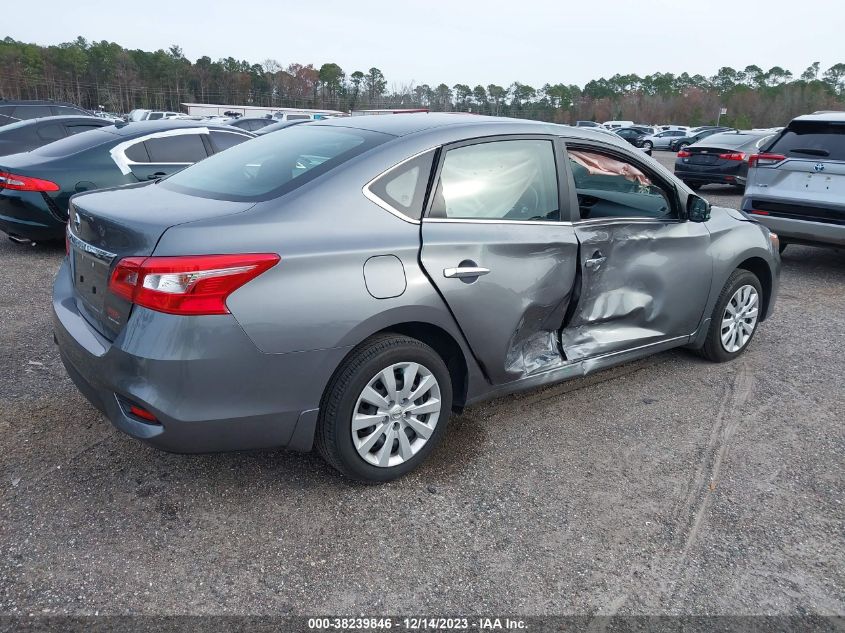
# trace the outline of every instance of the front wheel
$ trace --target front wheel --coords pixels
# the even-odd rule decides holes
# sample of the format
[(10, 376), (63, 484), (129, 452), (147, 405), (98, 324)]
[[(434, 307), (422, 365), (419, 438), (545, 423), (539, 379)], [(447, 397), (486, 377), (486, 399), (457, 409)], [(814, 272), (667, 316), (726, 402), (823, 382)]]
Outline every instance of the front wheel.
[(413, 470), (427, 457), (443, 436), (452, 406), (452, 382), (447, 368), (441, 357), (429, 346), (416, 339), (401, 335), (385, 334), (368, 339), (352, 352), (338, 369), (329, 384), (322, 400), (316, 438), (316, 447), (324, 459), (332, 466), (351, 479), (372, 483), (391, 481)]
[(651, 152), (653, 149), (653, 143), (650, 141), (644, 141), (643, 144), (643, 149), (648, 152)]
[(762, 308), (762, 289), (758, 278), (749, 271), (738, 269), (728, 279), (715, 305), (705, 343), (700, 352), (704, 357), (714, 362), (725, 362), (733, 359), (745, 351), (756, 331)]

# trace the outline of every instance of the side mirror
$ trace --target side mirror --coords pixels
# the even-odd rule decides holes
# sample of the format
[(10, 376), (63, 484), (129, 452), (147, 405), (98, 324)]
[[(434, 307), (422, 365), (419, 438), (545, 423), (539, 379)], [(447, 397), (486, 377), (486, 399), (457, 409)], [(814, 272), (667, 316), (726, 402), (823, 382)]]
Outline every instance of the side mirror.
[(711, 204), (699, 196), (692, 194), (690, 194), (687, 199), (687, 215), (689, 220), (693, 222), (705, 222), (710, 219)]

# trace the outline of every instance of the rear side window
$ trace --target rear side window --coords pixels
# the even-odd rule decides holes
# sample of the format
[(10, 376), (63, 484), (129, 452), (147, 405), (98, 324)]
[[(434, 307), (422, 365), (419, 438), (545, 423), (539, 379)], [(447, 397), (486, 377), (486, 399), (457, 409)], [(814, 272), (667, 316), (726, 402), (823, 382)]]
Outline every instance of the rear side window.
[(68, 134), (79, 134), (79, 133), (99, 128), (104, 126), (99, 125), (77, 124), (72, 125), (67, 125), (66, 127)]
[(444, 159), (431, 207), (430, 216), (439, 218), (525, 220), (559, 220), (559, 204), (557, 174), (552, 141), (539, 140), (508, 140), (483, 143), (448, 150)]
[(194, 163), (206, 158), (207, 154), (200, 134), (182, 134), (149, 139), (145, 143), (149, 158), (151, 163)]
[(36, 132), (39, 138), (46, 141), (51, 142), (65, 137), (66, 135), (65, 129), (63, 125), (56, 123), (47, 124), (39, 126)]
[(241, 134), (227, 132), (211, 131), (210, 134), (216, 152), (220, 152), (239, 144), (249, 139), (250, 138)]
[(48, 117), (53, 115), (50, 106), (18, 106), (14, 108), (13, 116), (22, 120), (36, 118)]
[(672, 206), (672, 194), (660, 183), (654, 181), (652, 177), (636, 164), (620, 157), (580, 148), (570, 148), (568, 152), (582, 220), (590, 220), (604, 218), (645, 218), (668, 219), (675, 217)]
[(119, 137), (103, 130), (112, 128), (108, 127), (91, 130), (90, 134), (78, 135), (73, 135), (43, 146), (32, 152), (43, 156), (56, 157), (67, 156), (109, 142), (116, 142)]
[(86, 115), (87, 113), (80, 109), (68, 106), (53, 106), (54, 111), (58, 115)]
[(233, 200), (258, 200), (278, 197), (327, 172), (372, 148), (395, 137), (387, 134), (344, 127), (310, 125), (294, 127), (284, 133), (264, 135), (215, 155), (170, 177), (161, 183), (163, 187), (210, 198)]
[(845, 161), (845, 122), (799, 122), (791, 123), (766, 151), (791, 157), (812, 159), (823, 158), (841, 161)]
[(369, 191), (393, 209), (410, 218), (419, 220), (422, 215), (426, 189), (431, 171), (432, 162), (435, 151), (431, 150), (404, 163), (386, 172), (369, 185)]
[(142, 141), (126, 149), (124, 153), (127, 159), (136, 163), (149, 163), (150, 159), (145, 145)]

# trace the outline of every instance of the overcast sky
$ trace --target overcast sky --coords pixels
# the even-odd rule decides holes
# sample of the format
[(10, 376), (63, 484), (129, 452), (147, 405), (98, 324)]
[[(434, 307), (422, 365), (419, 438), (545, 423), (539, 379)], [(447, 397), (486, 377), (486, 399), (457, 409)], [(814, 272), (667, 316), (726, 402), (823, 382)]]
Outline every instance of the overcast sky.
[(259, 64), (270, 57), (283, 64), (336, 62), (348, 73), (376, 66), (383, 71), (390, 85), (412, 83), (509, 84), (516, 80), (538, 87), (547, 82), (582, 85), (591, 79), (616, 74), (666, 72), (712, 75), (720, 66), (744, 67), (753, 63), (767, 69), (778, 64), (798, 75), (813, 61), (820, 61), (822, 69), (845, 60), (842, 27), (845, 22), (845, 0), (606, 0), (599, 2), (556, 0), (423, 0), (326, 0), (221, 2), (217, 0), (177, 0), (161, 2), (91, 2), (87, 0), (38, 0), (33, 19), (8, 19), (0, 28), (0, 35), (45, 45), (71, 40), (80, 35), (90, 40), (110, 40), (129, 48), (153, 50), (178, 44), (191, 61), (206, 54), (214, 60), (229, 56)]

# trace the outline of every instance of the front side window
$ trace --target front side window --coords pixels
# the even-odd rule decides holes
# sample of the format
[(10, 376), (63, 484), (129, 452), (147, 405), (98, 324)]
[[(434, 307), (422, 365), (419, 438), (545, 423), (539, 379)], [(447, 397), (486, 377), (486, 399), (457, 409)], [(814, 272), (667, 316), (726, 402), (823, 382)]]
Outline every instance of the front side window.
[(589, 220), (605, 218), (638, 218), (671, 219), (675, 217), (671, 201), (673, 196), (662, 184), (658, 183), (644, 170), (632, 162), (617, 156), (580, 148), (569, 148), (568, 153), (578, 199), (581, 220)]
[(181, 134), (149, 139), (144, 143), (151, 163), (194, 163), (206, 158), (207, 154), (200, 134)]
[(558, 220), (560, 216), (557, 174), (552, 141), (519, 139), (488, 142), (448, 150), (444, 158), (430, 210), (431, 217), (466, 219), (493, 219), (518, 221), (535, 220)]
[(216, 152), (220, 152), (239, 144), (251, 138), (241, 134), (229, 132), (216, 131), (212, 130), (210, 134)]
[(37, 118), (48, 117), (53, 115), (50, 106), (16, 106), (12, 115), (22, 120)]
[(67, 106), (53, 106), (56, 115), (70, 115), (83, 116), (87, 114), (86, 112), (78, 108)]

